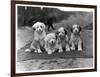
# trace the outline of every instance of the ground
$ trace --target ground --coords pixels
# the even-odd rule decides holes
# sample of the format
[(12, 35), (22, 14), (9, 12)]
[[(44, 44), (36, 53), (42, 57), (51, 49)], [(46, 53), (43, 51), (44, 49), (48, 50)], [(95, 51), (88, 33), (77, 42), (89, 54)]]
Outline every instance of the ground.
[[(16, 67), (17, 72), (26, 71), (44, 70), (55, 69), (76, 68), (88, 67), (92, 67), (93, 65), (93, 58), (92, 60), (93, 54), (93, 35), (92, 30), (82, 30), (83, 44), (83, 48), (84, 48), (82, 52), (75, 51), (59, 53), (55, 53), (51, 55), (49, 55), (45, 52), (44, 52), (41, 54), (36, 53), (32, 52), (28, 53), (25, 53), (25, 49), (28, 48), (29, 48), (29, 46), (32, 40), (33, 36), (33, 32), (31, 28), (30, 27), (26, 27), (24, 28), (19, 28), (17, 31), (17, 42), (16, 40), (17, 46), (17, 52), (16, 50), (17, 58), (16, 65), (17, 69)], [(56, 29), (57, 29), (61, 26), (67, 27), (66, 26), (66, 22), (64, 21), (62, 22), (53, 24)], [(51, 32), (53, 32), (52, 30)]]

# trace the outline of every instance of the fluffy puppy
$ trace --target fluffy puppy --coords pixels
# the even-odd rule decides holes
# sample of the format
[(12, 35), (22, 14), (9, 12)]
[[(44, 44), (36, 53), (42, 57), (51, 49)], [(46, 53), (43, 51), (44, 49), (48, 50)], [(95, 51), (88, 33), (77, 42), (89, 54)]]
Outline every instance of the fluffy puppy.
[(53, 53), (53, 51), (54, 53), (57, 48), (57, 38), (55, 34), (56, 33), (50, 33), (46, 35), (45, 40), (45, 49), (46, 51), (49, 55)]
[(57, 31), (56, 33), (57, 37), (58, 46), (59, 50), (59, 52), (63, 52), (65, 48), (65, 51), (70, 51), (69, 42), (69, 38), (67, 30), (63, 27), (60, 27)]
[(72, 26), (71, 33), (72, 31), (70, 40), (71, 48), (70, 46), (71, 50), (76, 50), (77, 48), (78, 51), (82, 51), (82, 39), (80, 34), (81, 32), (81, 27), (78, 25), (75, 24)]
[(46, 35), (45, 28), (45, 24), (41, 22), (36, 22), (32, 27), (32, 28), (34, 31), (34, 37), (32, 42), (30, 46), (30, 49), (27, 49), (26, 52), (29, 51), (34, 50), (35, 52), (42, 53), (41, 49), (39, 48), (44, 47), (44, 39)]

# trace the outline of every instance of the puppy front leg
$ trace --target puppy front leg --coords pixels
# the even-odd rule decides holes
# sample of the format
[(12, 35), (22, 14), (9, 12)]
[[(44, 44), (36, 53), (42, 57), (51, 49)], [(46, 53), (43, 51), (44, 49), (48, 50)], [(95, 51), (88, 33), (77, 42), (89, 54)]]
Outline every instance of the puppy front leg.
[(63, 50), (61, 44), (59, 46), (59, 51), (60, 53), (64, 51)]
[(78, 51), (82, 51), (82, 41), (79, 41), (78, 44)]
[(47, 51), (48, 55), (51, 55), (53, 51), (49, 48), (48, 49), (48, 53)]
[(70, 51), (70, 49), (69, 44), (66, 44), (66, 51)]
[(75, 46), (73, 42), (72, 41), (70, 49), (73, 50), (75, 50)]
[(35, 42), (33, 40), (32, 42), (29, 49), (26, 49), (25, 52), (31, 52), (32, 51), (37, 52), (36, 47), (34, 45)]
[(52, 53), (52, 51), (50, 50), (48, 50), (48, 54), (51, 55)]
[(36, 53), (37, 53), (37, 49), (32, 45), (31, 44), (30, 50), (35, 52)]
[(37, 49), (38, 53), (42, 53), (41, 48), (40, 50), (40, 46), (38, 46)]
[(45, 46), (44, 46), (46, 53), (48, 50), (48, 46), (47, 42), (45, 42)]

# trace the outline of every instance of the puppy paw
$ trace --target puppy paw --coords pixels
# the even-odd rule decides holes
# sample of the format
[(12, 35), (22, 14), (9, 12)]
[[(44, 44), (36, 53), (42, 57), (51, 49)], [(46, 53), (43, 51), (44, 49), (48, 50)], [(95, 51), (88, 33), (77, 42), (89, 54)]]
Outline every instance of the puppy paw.
[(39, 51), (35, 50), (33, 51), (36, 53)]
[(59, 53), (63, 52), (63, 50), (61, 49), (59, 49)]
[(38, 53), (42, 53), (42, 52), (39, 48)]
[(70, 48), (66, 48), (66, 51), (69, 52), (70, 50)]
[(31, 49), (26, 49), (25, 52), (31, 52)]
[(78, 51), (82, 51), (81, 47), (80, 49), (79, 47)]
[(48, 51), (48, 48), (45, 48), (45, 51)]
[(75, 48), (74, 47), (70, 47), (71, 50), (75, 50)]
[(52, 53), (53, 52), (48, 52), (48, 55), (51, 55)]

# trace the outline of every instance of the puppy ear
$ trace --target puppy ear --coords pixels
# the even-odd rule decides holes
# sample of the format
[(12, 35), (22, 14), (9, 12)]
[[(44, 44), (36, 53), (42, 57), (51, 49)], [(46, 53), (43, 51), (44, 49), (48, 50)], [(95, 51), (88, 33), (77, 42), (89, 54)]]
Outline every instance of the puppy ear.
[(73, 28), (70, 28), (70, 30), (73, 34)]
[(56, 38), (57, 40), (58, 34), (59, 32), (57, 30), (55, 33)]
[(31, 29), (36, 30), (34, 26), (31, 27), (33, 28)]
[(68, 33), (66, 29), (64, 29), (66, 35)]
[(82, 28), (80, 26), (79, 29), (79, 34), (81, 32)]
[(55, 33), (57, 36), (59, 32), (57, 31)]
[(55, 37), (56, 35), (56, 41), (58, 37), (56, 34)]

